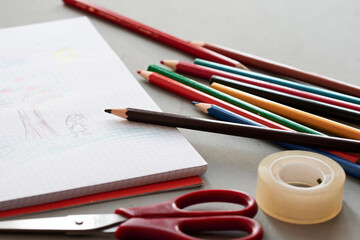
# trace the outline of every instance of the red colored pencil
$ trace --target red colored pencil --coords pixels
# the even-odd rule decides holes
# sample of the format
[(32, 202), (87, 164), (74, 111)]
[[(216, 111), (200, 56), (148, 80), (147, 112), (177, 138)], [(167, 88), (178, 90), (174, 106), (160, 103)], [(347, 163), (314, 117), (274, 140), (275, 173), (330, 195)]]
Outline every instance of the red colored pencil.
[(245, 69), (248, 69), (239, 62), (228, 57), (222, 55), (213, 51), (194, 45), (188, 42), (175, 37), (143, 24), (123, 16), (119, 14), (97, 5), (83, 0), (63, 0), (65, 3), (83, 10), (105, 19), (136, 32), (176, 48), (180, 50), (188, 53), (197, 57), (228, 65)]
[(204, 102), (212, 104), (215, 104), (240, 115), (269, 127), (278, 129), (294, 131), (291, 129), (255, 114), (219, 99), (176, 81), (160, 74), (148, 71), (137, 71), (140, 75), (151, 83), (192, 101)]
[(282, 92), (296, 96), (317, 101), (326, 103), (345, 108), (360, 111), (360, 105), (351, 103), (312, 93), (300, 90), (295, 89), (288, 87), (275, 84), (234, 74), (219, 70), (198, 65), (191, 63), (181, 61), (169, 60), (160, 61), (161, 63), (173, 69), (177, 72), (187, 74), (193, 76), (199, 77), (208, 80), (210, 80), (213, 75), (224, 77), (246, 83)]
[(273, 73), (282, 75), (296, 79), (316, 85), (336, 91), (355, 96), (360, 98), (360, 86), (350, 84), (337, 80), (324, 76), (309, 72), (296, 68), (256, 56), (225, 47), (219, 45), (202, 42), (192, 41), (192, 43), (197, 46), (201, 46), (205, 48), (219, 53), (241, 62), (248, 66), (252, 66), (256, 68), (268, 71)]
[[(137, 71), (140, 75), (151, 83), (162, 88), (188, 99), (192, 101), (201, 102), (205, 102), (210, 104), (214, 104), (247, 118), (274, 129), (286, 130), (290, 131), (294, 131), (294, 130), (282, 125), (247, 111), (214, 97), (195, 89), (164, 76), (160, 74), (148, 71)], [(343, 158), (351, 162), (356, 163), (360, 157), (357, 154), (347, 153), (334, 150), (325, 150), (333, 154)]]

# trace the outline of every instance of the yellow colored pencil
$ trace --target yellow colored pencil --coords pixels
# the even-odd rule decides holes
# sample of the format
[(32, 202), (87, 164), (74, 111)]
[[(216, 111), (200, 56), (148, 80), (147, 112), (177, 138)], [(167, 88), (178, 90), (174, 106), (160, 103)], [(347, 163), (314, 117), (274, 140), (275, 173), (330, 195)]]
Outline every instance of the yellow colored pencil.
[(215, 89), (252, 104), (267, 110), (288, 118), (298, 122), (329, 133), (342, 137), (360, 140), (360, 130), (338, 122), (334, 121), (303, 111), (260, 97), (220, 84), (216, 83), (212, 83), (211, 87)]

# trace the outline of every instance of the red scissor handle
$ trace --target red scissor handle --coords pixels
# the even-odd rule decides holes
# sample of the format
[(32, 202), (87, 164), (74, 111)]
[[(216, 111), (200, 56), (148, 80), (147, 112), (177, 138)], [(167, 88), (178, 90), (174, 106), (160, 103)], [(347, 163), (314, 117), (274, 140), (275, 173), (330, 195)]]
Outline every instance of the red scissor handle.
[(248, 240), (261, 240), (263, 236), (263, 231), (261, 225), (251, 218), (240, 216), (214, 216), (212, 217), (176, 218), (155, 218), (151, 219), (143, 218), (133, 218), (128, 220), (119, 227), (115, 234), (116, 238), (123, 240), (130, 239), (153, 240), (151, 239), (164, 240), (197, 240), (201, 239), (185, 234), (188, 233), (194, 233), (202, 231), (223, 231), (238, 230), (247, 232), (250, 234), (241, 238), (237, 238), (235, 239)]
[[(173, 199), (157, 204), (148, 206), (131, 208), (119, 208), (114, 212), (129, 218), (133, 217), (152, 218), (186, 217), (218, 216), (223, 215), (237, 215), (246, 216), (251, 218), (255, 216), (257, 212), (257, 205), (254, 198), (243, 192), (232, 190), (202, 190), (189, 193)], [(189, 211), (182, 209), (190, 206), (202, 203), (207, 203), (209, 202), (219, 202), (240, 204), (244, 207), (237, 210), (225, 210), (203, 211)]]

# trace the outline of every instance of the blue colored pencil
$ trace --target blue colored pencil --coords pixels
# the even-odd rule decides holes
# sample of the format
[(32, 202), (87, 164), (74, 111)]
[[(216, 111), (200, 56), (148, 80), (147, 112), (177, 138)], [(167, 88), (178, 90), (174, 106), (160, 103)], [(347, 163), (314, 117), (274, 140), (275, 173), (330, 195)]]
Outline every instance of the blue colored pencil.
[[(213, 104), (201, 103), (197, 102), (193, 102), (193, 104), (204, 112), (213, 117), (219, 120), (231, 122), (244, 124), (256, 126), (261, 127), (266, 127), (266, 126), (251, 120), (232, 112)], [(324, 150), (291, 144), (280, 142), (275, 143), (285, 148), (292, 150), (298, 150), (309, 151), (321, 154), (330, 158), (337, 162), (344, 170), (347, 174), (356, 178), (360, 179), (360, 165), (355, 164), (342, 158), (328, 152)]]
[(320, 95), (329, 97), (335, 99), (337, 99), (357, 104), (360, 104), (360, 98), (325, 89), (312, 86), (313, 85), (308, 85), (288, 80), (283, 79), (276, 77), (255, 72), (241, 69), (232, 67), (225, 65), (197, 58), (194, 62), (195, 64), (215, 69), (240, 75), (251, 78), (260, 80), (262, 81), (289, 87), (300, 90), (313, 93)]

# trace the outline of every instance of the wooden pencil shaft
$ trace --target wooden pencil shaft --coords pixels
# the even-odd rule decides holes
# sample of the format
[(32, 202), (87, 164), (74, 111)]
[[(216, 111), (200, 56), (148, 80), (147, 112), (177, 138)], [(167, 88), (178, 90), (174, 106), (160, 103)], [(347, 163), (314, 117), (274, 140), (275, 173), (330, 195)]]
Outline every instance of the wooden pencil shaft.
[(239, 61), (246, 65), (252, 66), (257, 68), (278, 74), (293, 78), (316, 85), (320, 86), (347, 94), (355, 96), (360, 97), (360, 87), (355, 85), (349, 84), (327, 77), (317, 74), (309, 72), (286, 65), (269, 60), (256, 56), (245, 53), (229, 48), (214, 44), (205, 43), (204, 47)]
[(126, 17), (102, 7), (84, 0), (63, 0), (65, 3), (78, 8), (102, 18), (103, 18), (116, 24), (148, 37), (164, 43), (168, 45), (176, 48), (193, 55), (221, 63), (232, 66), (237, 67), (242, 67), (241, 63), (208, 49), (202, 48), (198, 46), (193, 45), (188, 42), (168, 34)]
[(360, 123), (360, 113), (356, 111), (312, 100), (272, 90), (244, 83), (230, 79), (218, 76), (213, 76), (210, 81), (210, 83), (215, 82), (221, 84), (259, 96), (268, 99), (272, 100), (279, 103), (309, 112), (335, 118), (337, 119), (355, 123)]
[(316, 147), (323, 147), (345, 151), (360, 153), (360, 141), (342, 138), (330, 137), (303, 133), (299, 133), (280, 130), (271, 129), (253, 126), (248, 126), (241, 124), (230, 123), (221, 121), (202, 119), (179, 115), (138, 109), (128, 108), (125, 114), (128, 116), (127, 120), (171, 127), (176, 127), (217, 133), (237, 136), (283, 142)]

